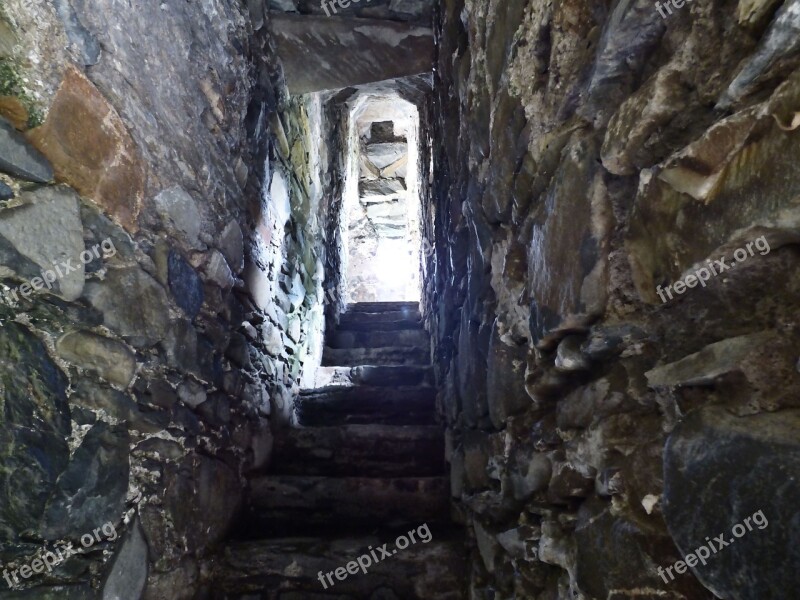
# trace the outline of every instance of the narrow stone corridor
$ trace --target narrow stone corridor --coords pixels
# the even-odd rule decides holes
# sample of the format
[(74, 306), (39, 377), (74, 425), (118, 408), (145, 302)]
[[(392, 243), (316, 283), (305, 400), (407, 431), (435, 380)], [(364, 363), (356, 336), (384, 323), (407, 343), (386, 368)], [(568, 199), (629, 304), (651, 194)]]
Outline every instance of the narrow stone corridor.
[(0, 600), (795, 600), (800, 582), (800, 23), (799, 0), (0, 0)]

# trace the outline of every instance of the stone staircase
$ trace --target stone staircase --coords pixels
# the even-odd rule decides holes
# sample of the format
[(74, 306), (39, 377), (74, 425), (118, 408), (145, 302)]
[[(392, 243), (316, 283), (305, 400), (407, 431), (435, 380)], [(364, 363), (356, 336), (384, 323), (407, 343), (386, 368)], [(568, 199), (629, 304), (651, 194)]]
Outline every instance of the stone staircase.
[[(253, 477), (237, 542), (229, 544), (213, 566), (214, 598), (303, 600), (319, 598), (387, 600), (458, 600), (464, 598), (466, 553), (461, 532), (449, 521), (449, 480), (445, 470), (443, 429), (435, 423), (435, 392), (428, 339), (416, 303), (354, 303), (341, 318), (339, 328), (328, 336), (318, 380), (329, 385), (302, 393), (295, 406), (295, 427), (276, 437), (271, 472)], [(385, 545), (390, 554), (361, 571), (346, 573), (347, 564)], [(401, 549), (395, 541), (413, 530), (417, 541)], [(343, 581), (333, 575), (324, 587), (320, 576), (338, 571)]]

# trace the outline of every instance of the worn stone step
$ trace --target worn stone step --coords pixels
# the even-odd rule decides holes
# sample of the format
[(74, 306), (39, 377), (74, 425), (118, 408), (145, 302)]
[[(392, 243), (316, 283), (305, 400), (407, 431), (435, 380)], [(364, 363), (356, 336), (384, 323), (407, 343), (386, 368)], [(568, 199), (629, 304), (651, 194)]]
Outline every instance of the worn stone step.
[(385, 366), (398, 365), (429, 365), (431, 360), (429, 347), (417, 348), (412, 347), (406, 348), (389, 347), (379, 348), (333, 348), (326, 346), (323, 351), (322, 366), (381, 365)]
[(336, 330), (327, 336), (327, 345), (333, 348), (353, 348), (360, 347), (364, 348), (387, 347), (428, 347), (430, 343), (428, 333), (421, 329), (383, 330), (370, 329), (366, 331)]
[(431, 387), (407, 386), (400, 386), (392, 388), (369, 386), (356, 386), (354, 387), (332, 387), (302, 392), (295, 402), (295, 416), (297, 424), (301, 426), (331, 426), (349, 424), (432, 425), (435, 421), (435, 389)]
[(432, 367), (422, 366), (376, 366), (366, 365), (353, 367), (345, 366), (323, 367), (316, 369), (315, 379), (316, 387), (364, 385), (379, 386), (395, 386), (399, 385), (414, 386), (418, 385), (427, 386), (434, 384), (434, 372)]
[(398, 426), (369, 424), (326, 427), (294, 428), (286, 430), (275, 439), (271, 472), (286, 475), (371, 476), (399, 477), (404, 476), (428, 476), (443, 475), (445, 471), (443, 430), (437, 426)]
[[(216, 556), (207, 560), (201, 570), (207, 578), (212, 600), (358, 600), (388, 598), (407, 600), (466, 600), (466, 558), (468, 554), (463, 539), (442, 533), (436, 526), (421, 523), (398, 533), (336, 539), (304, 538), (298, 537), (230, 543)], [(400, 534), (410, 541), (410, 531), (414, 532), (415, 541), (402, 550), (396, 546)], [(351, 567), (351, 574), (341, 570), (360, 557), (366, 571)], [(329, 572), (335, 584), (331, 586), (326, 576)], [(376, 557), (367, 566), (367, 556), (371, 557)], [(342, 581), (335, 577), (337, 568)], [(321, 585), (320, 572), (326, 586)]]
[(273, 537), (288, 533), (339, 530), (351, 531), (355, 528), (390, 525), (397, 526), (403, 524), (445, 520), (449, 514), (449, 477), (410, 477), (388, 478), (267, 475), (251, 479), (245, 512), (248, 537)]
[(417, 327), (422, 326), (422, 317), (417, 309), (369, 311), (370, 310), (354, 310), (350, 308), (339, 317), (339, 327), (352, 323), (368, 323), (378, 329), (384, 323), (399, 322), (407, 322)]
[(368, 312), (372, 313), (376, 312), (395, 311), (410, 311), (419, 312), (420, 305), (418, 301), (392, 301), (388, 302), (361, 302), (351, 303), (347, 305), (347, 313), (360, 312)]
[[(373, 313), (364, 313), (363, 316), (358, 314), (352, 315), (347, 315), (347, 318), (343, 315), (337, 330), (342, 331), (369, 331), (376, 330), (385, 331), (408, 330), (423, 330), (423, 325), (420, 319), (408, 319), (402, 318), (395, 320), (389, 320), (371, 319), (370, 317)], [(378, 315), (382, 313), (374, 313)]]

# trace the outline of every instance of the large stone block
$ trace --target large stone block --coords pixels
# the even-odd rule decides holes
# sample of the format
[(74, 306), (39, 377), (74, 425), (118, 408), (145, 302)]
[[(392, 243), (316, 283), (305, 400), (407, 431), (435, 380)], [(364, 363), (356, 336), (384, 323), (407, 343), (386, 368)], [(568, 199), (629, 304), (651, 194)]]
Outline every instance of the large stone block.
[(585, 325), (604, 310), (607, 294), (606, 288), (608, 241), (611, 224), (610, 209), (601, 171), (597, 165), (598, 152), (596, 141), (576, 133), (563, 151), (561, 163), (537, 210), (532, 213), (532, 223), (528, 251), (528, 270), (529, 292), (532, 299), (530, 323), (533, 339), (538, 342), (546, 341), (553, 331)]
[(323, 90), (332, 90), (354, 85), (425, 73), (432, 70), (434, 44), (430, 28), (400, 23), (368, 19), (333, 18), (284, 14), (273, 14), (270, 23), (290, 93), (299, 94)]
[[(18, 198), (24, 205), (0, 211), (0, 238), (6, 242), (0, 246), (0, 256), (5, 267), (9, 267), (20, 276), (30, 279), (42, 277), (42, 271), (52, 271), (55, 278), (52, 286), (65, 300), (74, 300), (80, 296), (84, 285), (85, 264), (81, 259), (81, 253), (84, 249), (83, 232), (77, 195), (70, 189), (64, 186), (54, 187), (44, 187), (21, 193)], [(63, 276), (55, 277), (60, 272)]]
[(49, 357), (45, 345), (18, 323), (6, 323), (0, 329), (0, 400), (4, 409), (0, 413), (0, 457), (3, 467), (0, 471), (0, 487), (3, 491), (3, 500), (0, 504), (0, 541), (17, 540), (20, 533), (36, 531), (48, 497), (69, 460), (69, 448), (66, 441), (71, 432), (70, 413), (66, 397), (67, 379)]
[(796, 200), (800, 192), (800, 180), (793, 175), (800, 157), (800, 128), (791, 125), (795, 107), (800, 100), (800, 75), (781, 85), (768, 102), (735, 114), (711, 127), (703, 136), (652, 169), (642, 172), (627, 242), (634, 282), (643, 300), (658, 304), (656, 285), (667, 286), (698, 267), (706, 266), (705, 260), (726, 257), (730, 266), (734, 250), (764, 234), (772, 251), (783, 244), (800, 240), (800, 212)]
[(800, 429), (800, 411), (793, 409), (744, 417), (734, 416), (721, 407), (710, 406), (692, 412), (674, 430), (667, 441), (664, 458), (664, 514), (670, 533), (684, 556), (720, 536), (706, 564), (696, 564), (691, 570), (704, 585), (718, 597), (739, 600), (754, 598), (766, 600), (784, 600), (787, 590), (796, 589), (800, 584), (800, 551), (795, 542), (800, 536), (800, 522), (797, 517), (797, 500), (800, 496), (800, 450), (797, 433)]
[(56, 180), (71, 185), (82, 195), (95, 201), (130, 232), (138, 230), (137, 218), (143, 198), (146, 175), (137, 147), (119, 115), (94, 85), (77, 68), (69, 66), (44, 123), (29, 133), (29, 139), (53, 164)]
[(129, 461), (128, 434), (125, 425), (111, 425), (99, 421), (86, 434), (81, 444), (71, 457), (70, 464), (60, 476), (49, 500), (41, 526), (41, 534), (44, 539), (53, 540), (69, 537), (76, 538), (108, 522), (116, 522), (123, 513), (128, 486)]

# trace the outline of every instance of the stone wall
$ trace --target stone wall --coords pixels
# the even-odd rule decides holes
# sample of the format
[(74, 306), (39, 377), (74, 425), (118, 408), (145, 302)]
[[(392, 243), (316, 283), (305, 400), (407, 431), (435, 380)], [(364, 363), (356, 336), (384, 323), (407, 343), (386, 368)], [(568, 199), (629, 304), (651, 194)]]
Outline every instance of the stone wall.
[[(202, 587), (196, 562), (227, 534), (240, 502), (245, 473), (267, 466), (271, 450), (271, 428), (285, 422), (302, 379), (318, 362), (323, 323), (321, 292), (329, 198), (322, 196), (320, 171), (327, 165), (327, 120), (319, 97), (287, 99), (265, 29), (263, 3), (219, 0), (197, 3), (119, 2), (115, 0), (5, 1), (0, 9), (0, 270), (4, 301), (0, 305), (0, 562), (10, 575), (0, 585), (2, 598), (81, 598), (116, 597), (172, 600), (191, 597)], [(10, 574), (59, 542), (82, 550), (50, 571)], [(100, 535), (84, 549), (80, 540), (110, 522), (115, 536)]]
[[(435, 236), (437, 273), (425, 296), (435, 334), (442, 407), (448, 419), (453, 496), (473, 539), (472, 598), (712, 598), (781, 598), (797, 584), (797, 551), (785, 542), (800, 533), (793, 510), (798, 494), (798, 335), (800, 154), (800, 4), (795, 0), (760, 2), (718, 0), (672, 5), (665, 19), (649, 0), (624, 0), (613, 5), (579, 0), (551, 3), (520, 0), (443, 0), (435, 20), (439, 42), (436, 80), (433, 206), (425, 233)], [(709, 561), (662, 578), (657, 572), (761, 509), (770, 526), (752, 531)]]

